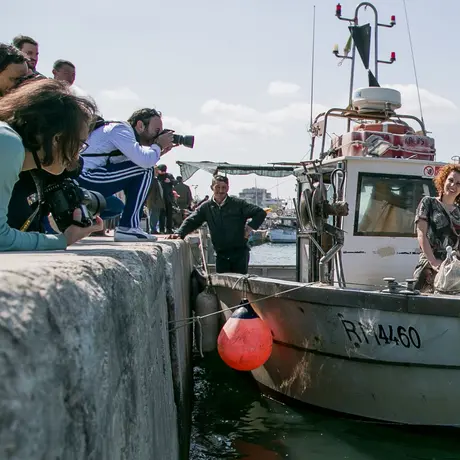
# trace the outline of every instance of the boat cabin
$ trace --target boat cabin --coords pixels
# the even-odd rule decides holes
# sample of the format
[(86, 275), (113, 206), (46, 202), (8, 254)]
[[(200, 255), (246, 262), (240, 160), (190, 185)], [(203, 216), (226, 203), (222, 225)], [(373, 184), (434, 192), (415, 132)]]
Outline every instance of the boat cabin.
[[(382, 284), (385, 277), (392, 277), (401, 282), (411, 278), (419, 256), (419, 248), (414, 225), (415, 212), (422, 197), (436, 195), (433, 179), (442, 163), (435, 161), (434, 139), (427, 135), (422, 121), (413, 116), (396, 114), (395, 109), (401, 107), (400, 94), (391, 88), (361, 88), (355, 92), (352, 107), (345, 109), (331, 109), (315, 119), (316, 137), (322, 136), (331, 117), (346, 119), (350, 129), (345, 134), (334, 137), (328, 150), (323, 136), (319, 158), (305, 163), (295, 171), (298, 184), (297, 196), (299, 220), (297, 258), (297, 280), (303, 282), (321, 281), (348, 287), (371, 288)], [(419, 124), (419, 131), (408, 125), (407, 119)]]

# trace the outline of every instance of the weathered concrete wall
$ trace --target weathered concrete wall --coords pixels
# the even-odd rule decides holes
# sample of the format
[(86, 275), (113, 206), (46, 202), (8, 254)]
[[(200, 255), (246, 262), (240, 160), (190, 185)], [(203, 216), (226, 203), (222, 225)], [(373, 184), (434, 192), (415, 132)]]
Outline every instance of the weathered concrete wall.
[(93, 238), (69, 251), (55, 253), (0, 254), (0, 459), (25, 460), (83, 459), (106, 460), (174, 460), (187, 458), (189, 421), (188, 417), (191, 377), (191, 348), (190, 327), (179, 329), (170, 335), (168, 321), (189, 316), (188, 284), (191, 267), (190, 249), (184, 242), (170, 241), (159, 244), (120, 244)]

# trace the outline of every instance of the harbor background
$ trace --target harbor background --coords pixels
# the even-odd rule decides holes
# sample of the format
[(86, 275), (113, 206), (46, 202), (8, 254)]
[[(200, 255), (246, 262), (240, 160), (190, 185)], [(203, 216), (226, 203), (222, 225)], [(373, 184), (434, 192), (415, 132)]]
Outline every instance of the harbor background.
[[(261, 394), (249, 373), (240, 373), (232, 370), (223, 363), (217, 353), (202, 358), (196, 353), (194, 369), (195, 399), (193, 413), (192, 443), (190, 460), (244, 459), (253, 460), (274, 460), (278, 459), (305, 460), (443, 460), (460, 459), (460, 440), (457, 429), (417, 429), (354, 419), (304, 406), (289, 407)], [(277, 245), (265, 244), (251, 249), (251, 263), (288, 265), (295, 264), (295, 244)]]

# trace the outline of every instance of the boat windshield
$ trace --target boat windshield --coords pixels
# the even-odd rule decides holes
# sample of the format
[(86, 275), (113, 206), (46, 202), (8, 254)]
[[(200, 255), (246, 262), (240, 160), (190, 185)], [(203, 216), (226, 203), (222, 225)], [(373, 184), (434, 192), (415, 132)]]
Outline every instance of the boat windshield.
[(414, 219), (417, 206), (423, 196), (435, 196), (436, 192), (432, 179), (424, 179), (418, 176), (409, 176), (387, 175), (367, 173), (360, 173), (358, 179), (358, 189), (354, 227), (354, 234), (360, 236), (411, 237), (415, 237)]

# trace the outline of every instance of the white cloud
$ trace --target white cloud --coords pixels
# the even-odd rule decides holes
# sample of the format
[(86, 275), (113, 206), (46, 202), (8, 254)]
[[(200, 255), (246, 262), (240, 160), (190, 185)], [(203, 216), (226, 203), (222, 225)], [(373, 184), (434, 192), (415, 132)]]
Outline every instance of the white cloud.
[[(420, 98), (425, 119), (428, 119), (430, 123), (443, 122), (452, 122), (457, 121), (460, 115), (458, 108), (453, 101), (436, 94), (424, 88), (420, 88)], [(416, 84), (410, 84), (406, 85), (399, 84), (385, 85), (385, 87), (391, 88), (400, 92), (402, 105), (398, 112), (408, 114), (420, 115), (420, 111)]]
[[(296, 120), (303, 120), (308, 123), (310, 116), (310, 104), (303, 102), (292, 103), (282, 108), (265, 112), (261, 112), (247, 106), (226, 103), (213, 99), (204, 103), (201, 109), (201, 113), (219, 119), (235, 119), (240, 121), (255, 122), (281, 123)], [(316, 115), (318, 112), (326, 110), (325, 106), (318, 104), (313, 104), (313, 115)]]
[[(210, 147), (215, 148), (216, 145), (236, 146), (246, 142), (250, 137), (253, 141), (257, 139), (266, 141), (269, 137), (275, 137), (279, 139), (288, 132), (292, 124), (297, 132), (301, 131), (305, 133), (310, 120), (310, 104), (302, 102), (295, 102), (281, 108), (263, 112), (245, 105), (228, 103), (215, 99), (205, 101), (201, 108), (201, 113), (207, 119), (202, 123), (193, 123), (188, 120), (182, 120), (176, 117), (163, 116), (163, 123), (166, 128), (170, 128), (181, 134), (193, 134), (196, 138), (196, 147)], [(325, 110), (324, 106), (316, 104), (312, 107), (314, 115)], [(299, 126), (299, 122), (305, 126)]]
[[(291, 122), (300, 121), (308, 124), (310, 120), (310, 104), (302, 102), (292, 103), (282, 108), (264, 112), (259, 111), (247, 106), (236, 104), (230, 104), (214, 99), (205, 102), (201, 109), (201, 113), (213, 118), (215, 122), (231, 132), (252, 133), (279, 135), (283, 133), (283, 124)], [(318, 104), (313, 104), (313, 115), (325, 111), (325, 107)]]
[(117, 89), (109, 90), (104, 90), (100, 92), (100, 97), (114, 101), (136, 101), (140, 99), (138, 95), (128, 87), (122, 87)]
[(272, 81), (269, 85), (267, 90), (268, 94), (277, 96), (282, 95), (292, 95), (298, 93), (301, 87), (295, 83), (278, 81)]
[(178, 133), (183, 135), (192, 134), (196, 136), (213, 136), (218, 135), (222, 133), (222, 127), (217, 124), (203, 124), (193, 125), (190, 121), (186, 120), (181, 120), (175, 117), (163, 116), (163, 124), (165, 128), (174, 130)]
[(252, 108), (243, 105), (235, 104), (231, 104), (222, 102), (216, 99), (212, 99), (205, 102), (201, 109), (201, 113), (205, 115), (211, 115), (215, 117), (236, 118), (243, 121), (252, 121), (256, 120), (259, 116), (259, 112)]

